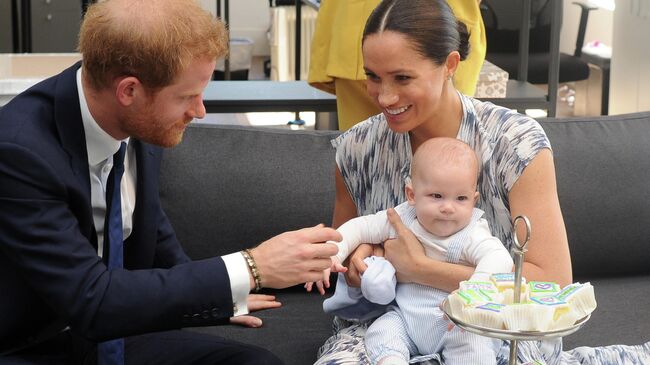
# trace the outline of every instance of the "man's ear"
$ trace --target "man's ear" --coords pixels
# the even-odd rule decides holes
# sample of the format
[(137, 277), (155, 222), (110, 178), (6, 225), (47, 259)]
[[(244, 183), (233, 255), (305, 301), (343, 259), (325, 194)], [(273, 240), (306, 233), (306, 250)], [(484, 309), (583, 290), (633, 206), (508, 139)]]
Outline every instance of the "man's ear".
[(414, 191), (411, 183), (407, 183), (405, 186), (405, 192), (409, 205), (414, 206), (415, 204), (414, 195)]
[(116, 81), (116, 87), (115, 91), (117, 99), (122, 106), (129, 106), (133, 104), (135, 97), (143, 92), (142, 84), (136, 77), (132, 76), (127, 76), (129, 77), (124, 77)]

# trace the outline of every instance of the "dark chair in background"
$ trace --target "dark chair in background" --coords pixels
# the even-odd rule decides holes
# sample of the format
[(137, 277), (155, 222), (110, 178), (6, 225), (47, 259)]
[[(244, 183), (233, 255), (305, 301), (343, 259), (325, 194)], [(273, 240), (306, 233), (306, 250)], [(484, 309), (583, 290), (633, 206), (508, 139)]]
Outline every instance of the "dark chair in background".
[[(559, 33), (562, 21), (562, 2), (557, 0), (482, 0), (481, 11), (486, 30), (487, 44), (486, 59), (509, 73), (511, 79), (529, 82), (533, 84), (548, 84), (549, 116), (555, 116), (558, 83), (586, 80), (589, 76), (589, 67), (587, 61), (581, 57), (589, 11), (598, 8), (579, 2), (573, 2), (582, 8), (581, 16), (574, 54), (559, 53)], [(527, 23), (528, 33), (522, 30), (523, 23)], [(527, 65), (527, 72), (523, 72), (519, 67)], [(522, 46), (528, 50), (521, 53)], [(521, 40), (521, 34), (528, 37)], [(523, 17), (526, 12), (529, 17)], [(557, 71), (552, 70), (555, 65)], [(556, 39), (552, 39), (555, 33)]]

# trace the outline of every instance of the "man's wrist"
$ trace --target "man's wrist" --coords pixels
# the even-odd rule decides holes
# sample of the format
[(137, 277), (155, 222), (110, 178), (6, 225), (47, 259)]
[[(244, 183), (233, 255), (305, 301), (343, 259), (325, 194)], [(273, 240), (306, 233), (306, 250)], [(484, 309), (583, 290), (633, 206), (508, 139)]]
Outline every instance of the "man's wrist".
[(250, 285), (251, 289), (258, 291), (262, 288), (261, 277), (256, 263), (254, 259), (250, 249), (246, 249), (241, 251), (241, 253), (245, 260), (248, 266), (249, 271)]

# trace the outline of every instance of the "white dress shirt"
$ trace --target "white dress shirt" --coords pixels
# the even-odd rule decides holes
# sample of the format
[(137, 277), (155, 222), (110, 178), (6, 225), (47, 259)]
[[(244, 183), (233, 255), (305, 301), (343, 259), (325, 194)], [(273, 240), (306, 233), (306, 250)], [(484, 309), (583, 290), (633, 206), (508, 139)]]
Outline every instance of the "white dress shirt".
[[(113, 165), (113, 155), (119, 150), (121, 142), (127, 142), (127, 147), (124, 165), (125, 170), (121, 183), (121, 204), (123, 235), (125, 241), (133, 230), (133, 216), (136, 200), (137, 172), (136, 157), (128, 138), (123, 141), (117, 140), (104, 131), (96, 122), (90, 112), (84, 95), (80, 68), (77, 72), (78, 95), (85, 136), (87, 150), (91, 190), (91, 200), (93, 219), (98, 240), (98, 254), (101, 258), (103, 253), (104, 231), (104, 223), (106, 212), (106, 201), (105, 197), (108, 177)], [(247, 297), (250, 290), (250, 281), (247, 263), (240, 252), (222, 256), (230, 279), (234, 316), (248, 314)]]

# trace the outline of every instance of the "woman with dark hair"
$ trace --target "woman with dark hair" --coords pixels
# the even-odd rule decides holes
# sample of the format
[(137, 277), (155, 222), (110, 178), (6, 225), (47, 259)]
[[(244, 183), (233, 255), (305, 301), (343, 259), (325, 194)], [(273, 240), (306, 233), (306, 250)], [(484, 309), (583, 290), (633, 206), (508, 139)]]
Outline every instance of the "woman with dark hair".
[[(424, 141), (436, 137), (458, 138), (468, 144), (479, 157), (480, 170), (478, 188), (480, 196), (477, 207), (484, 211), (492, 233), (509, 249), (514, 245), (512, 218), (522, 214), (529, 218), (535, 233), (530, 242), (523, 266), (523, 275), (529, 280), (555, 282), (563, 286), (572, 282), (572, 269), (566, 232), (557, 194), (554, 164), (550, 143), (543, 129), (535, 120), (512, 110), (468, 97), (458, 92), (451, 81), (460, 61), (468, 55), (468, 35), (466, 27), (456, 19), (445, 0), (384, 0), (371, 14), (364, 29), (362, 45), (368, 93), (383, 112), (360, 123), (333, 141), (336, 151), (336, 196), (333, 226), (337, 227), (352, 218), (397, 206), (406, 199), (404, 187), (409, 175), (413, 153)], [(384, 255), (396, 268), (398, 281), (419, 284), (451, 292), (471, 276), (472, 267), (428, 259), (422, 246), (408, 230), (396, 230), (404, 233), (384, 244), (385, 253), (374, 245), (361, 245), (350, 257), (346, 279), (348, 285), (359, 286), (361, 273), (367, 268), (362, 260), (371, 255)], [(638, 363), (650, 360), (648, 344), (642, 347), (622, 346), (563, 352), (561, 339), (520, 342), (518, 356), (521, 362), (541, 360), (548, 364), (579, 363), (578, 357), (590, 363), (608, 363), (608, 353), (623, 353)], [(370, 321), (348, 322), (336, 317), (334, 324), (335, 333), (320, 349), (317, 364), (369, 364), (363, 340)], [(497, 363), (508, 363), (508, 344), (503, 342), (497, 354)], [(336, 290), (346, 290), (345, 285), (337, 285)]]
[[(311, 45), (308, 82), (313, 86), (337, 96), (338, 129), (344, 131), (361, 121), (381, 112), (366, 91), (365, 76), (361, 51), (361, 41), (364, 25), (369, 15), (381, 0), (327, 0), (321, 2)], [(474, 95), (486, 52), (486, 36), (478, 0), (446, 0), (458, 19), (466, 24), (470, 33), (471, 55), (460, 65), (453, 77), (454, 86), (465, 95)]]

